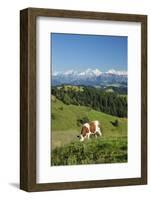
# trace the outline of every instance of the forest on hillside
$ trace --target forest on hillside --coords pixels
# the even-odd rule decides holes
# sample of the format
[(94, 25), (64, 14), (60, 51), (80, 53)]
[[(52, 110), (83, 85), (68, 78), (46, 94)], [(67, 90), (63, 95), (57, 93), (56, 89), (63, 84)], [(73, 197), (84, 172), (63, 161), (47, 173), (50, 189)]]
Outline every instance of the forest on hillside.
[(68, 87), (65, 85), (60, 86), (62, 87), (54, 86), (52, 88), (52, 95), (53, 95), (67, 105), (73, 104), (74, 105), (87, 106), (95, 110), (119, 117), (127, 117), (127, 97), (126, 93), (124, 94), (123, 95), (123, 91), (119, 89), (111, 92), (108, 92), (105, 90), (98, 88), (86, 86), (74, 86)]

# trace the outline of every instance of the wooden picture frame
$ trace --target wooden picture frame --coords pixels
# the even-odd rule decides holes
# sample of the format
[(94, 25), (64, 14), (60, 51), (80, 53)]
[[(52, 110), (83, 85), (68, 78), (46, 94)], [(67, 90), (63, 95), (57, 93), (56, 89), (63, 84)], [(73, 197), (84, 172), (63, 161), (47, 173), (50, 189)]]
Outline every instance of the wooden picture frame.
[[(125, 14), (113, 13), (93, 12), (83, 11), (61, 10), (50, 9), (32, 8), (28, 8), (20, 11), (20, 17), (20, 189), (31, 192), (36, 191), (59, 190), (71, 189), (92, 188), (106, 187), (113, 186), (117, 186), (136, 185), (147, 184), (147, 15)], [(51, 17), (55, 17), (75, 19), (83, 19), (111, 21), (130, 22), (141, 22), (141, 177), (120, 179), (100, 180), (78, 181), (52, 183), (36, 183), (36, 20), (38, 16)]]

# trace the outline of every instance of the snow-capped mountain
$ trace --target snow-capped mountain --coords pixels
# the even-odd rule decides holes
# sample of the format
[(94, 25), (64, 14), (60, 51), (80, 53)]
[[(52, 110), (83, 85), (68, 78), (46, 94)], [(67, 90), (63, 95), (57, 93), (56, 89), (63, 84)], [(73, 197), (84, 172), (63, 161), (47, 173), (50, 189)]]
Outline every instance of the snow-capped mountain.
[(127, 71), (117, 71), (113, 69), (110, 70), (105, 73), (110, 74), (119, 75), (123, 76), (127, 76)]
[(113, 69), (110, 70), (106, 72), (102, 72), (96, 68), (97, 69), (92, 69), (88, 68), (88, 69), (84, 71), (80, 71), (70, 70), (62, 73), (60, 72), (56, 72), (52, 74), (52, 85), (70, 84), (75, 85), (87, 85), (92, 86), (101, 85), (120, 84), (127, 85), (127, 72), (125, 71), (117, 71)]
[(89, 68), (90, 69), (88, 69), (85, 71), (80, 72), (78, 75), (81, 76), (86, 76), (91, 77), (96, 76), (96, 77), (101, 75), (102, 73), (100, 70), (96, 69), (93, 70)]

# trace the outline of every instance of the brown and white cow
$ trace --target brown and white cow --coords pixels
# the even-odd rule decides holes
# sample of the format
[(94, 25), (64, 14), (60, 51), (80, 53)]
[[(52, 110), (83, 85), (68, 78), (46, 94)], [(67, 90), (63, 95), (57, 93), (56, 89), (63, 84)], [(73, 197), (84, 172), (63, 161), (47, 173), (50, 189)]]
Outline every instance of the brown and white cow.
[(88, 138), (89, 140), (90, 136), (91, 135), (95, 135), (97, 138), (97, 134), (101, 136), (102, 134), (100, 129), (100, 125), (99, 121), (94, 121), (87, 123), (83, 124), (81, 131), (80, 137), (80, 141), (84, 141), (85, 138)]

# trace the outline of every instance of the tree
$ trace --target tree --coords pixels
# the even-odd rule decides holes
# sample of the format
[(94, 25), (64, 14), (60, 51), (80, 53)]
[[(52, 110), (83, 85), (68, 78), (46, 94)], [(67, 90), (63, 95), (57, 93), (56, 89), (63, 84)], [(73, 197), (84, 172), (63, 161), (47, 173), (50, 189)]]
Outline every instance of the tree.
[(119, 122), (117, 118), (114, 123), (114, 126), (118, 127), (119, 126)]
[(68, 105), (71, 103), (70, 100), (70, 96), (69, 98), (68, 94), (65, 94), (63, 98), (63, 102)]

